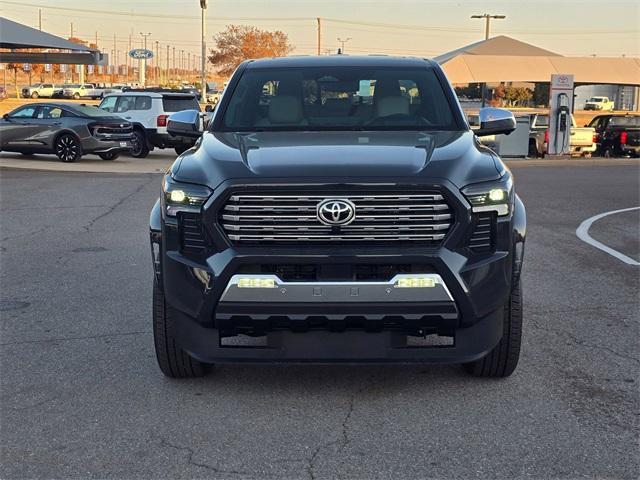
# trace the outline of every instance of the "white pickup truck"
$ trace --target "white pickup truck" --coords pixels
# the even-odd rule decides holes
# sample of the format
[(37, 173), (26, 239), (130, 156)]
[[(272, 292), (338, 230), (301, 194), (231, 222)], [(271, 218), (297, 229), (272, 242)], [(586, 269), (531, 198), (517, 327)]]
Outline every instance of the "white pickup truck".
[(37, 98), (41, 97), (46, 98), (53, 98), (55, 93), (60, 91), (62, 88), (51, 83), (36, 83), (34, 85), (22, 88), (21, 92), (22, 98)]
[[(544, 157), (548, 150), (549, 132), (549, 114), (531, 114), (529, 142), (529, 157)], [(573, 114), (571, 117), (570, 140), (571, 156), (583, 156), (590, 157), (595, 150), (597, 146), (594, 140), (595, 134), (595, 129), (591, 127), (577, 127)]]
[(79, 85), (67, 85), (63, 90), (63, 97), (77, 99), (84, 98), (99, 99), (103, 97), (105, 93), (110, 93), (113, 89), (101, 88), (97, 87), (93, 84), (83, 84)]
[(606, 110), (610, 111), (614, 110), (614, 102), (607, 97), (601, 96), (595, 96), (590, 98), (587, 102), (585, 102), (584, 110), (601, 110), (606, 111)]

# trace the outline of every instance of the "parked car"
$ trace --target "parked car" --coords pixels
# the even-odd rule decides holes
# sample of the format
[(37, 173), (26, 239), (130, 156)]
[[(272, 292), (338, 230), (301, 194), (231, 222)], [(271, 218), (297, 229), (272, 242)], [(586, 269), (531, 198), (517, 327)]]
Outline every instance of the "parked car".
[[(479, 111), (481, 128), (472, 132), (440, 65), (425, 59), (336, 55), (319, 57), (292, 57), (246, 61), (238, 67), (205, 133), (200, 130), (200, 112), (196, 109), (178, 112), (169, 116), (168, 133), (200, 139), (194, 148), (179, 157), (163, 178), (162, 192), (150, 215), (153, 279), (153, 329), (158, 363), (163, 373), (173, 378), (204, 375), (208, 364), (218, 362), (335, 362), (464, 363), (471, 374), (484, 377), (510, 376), (518, 361), (522, 328), (522, 290), (520, 284), (526, 226), (525, 209), (514, 189), (514, 177), (495, 153), (477, 141), (476, 136), (508, 134), (517, 128), (512, 112), (491, 108)], [(260, 104), (264, 84), (271, 83), (273, 93), (267, 105)], [(401, 84), (413, 84), (412, 100), (402, 95)]]
[(102, 98), (104, 94), (109, 93), (110, 90), (106, 88), (101, 88), (97, 87), (93, 84), (83, 84), (81, 85), (68, 85), (64, 87), (62, 93), (64, 98), (70, 98), (75, 99), (86, 98), (97, 99)]
[(35, 103), (22, 106), (4, 115), (0, 122), (0, 151), (18, 152), (23, 154), (54, 153), (64, 162), (73, 162), (79, 160), (83, 154), (95, 154), (106, 160), (114, 160), (121, 152), (129, 150), (132, 146), (133, 134), (132, 124), (118, 117), (108, 114), (94, 106), (78, 105), (63, 103)]
[[(530, 127), (528, 156), (533, 158), (538, 157), (543, 158), (548, 151), (549, 133), (549, 114), (544, 114), (535, 113), (530, 115)], [(577, 127), (574, 116), (571, 114), (570, 141), (571, 156), (584, 156), (589, 157), (596, 151), (595, 134), (595, 129), (588, 127)]]
[(8, 94), (5, 88), (0, 86), (0, 99), (4, 99), (8, 97)]
[(37, 83), (29, 87), (23, 87), (21, 91), (21, 96), (24, 98), (53, 98), (56, 93), (60, 92), (62, 88), (51, 83)]
[(638, 157), (640, 154), (640, 116), (628, 114), (613, 115), (600, 115), (593, 118), (589, 125), (595, 129), (597, 145), (597, 154), (607, 157), (620, 156), (633, 156)]
[(167, 91), (160, 89), (154, 90), (131, 90), (121, 93), (107, 94), (99, 105), (100, 109), (119, 116), (132, 123), (134, 127), (134, 146), (131, 153), (134, 157), (145, 158), (153, 148), (173, 148), (179, 154), (185, 151), (195, 143), (194, 139), (182, 137), (173, 137), (168, 134), (166, 128), (167, 119), (170, 114), (181, 110), (200, 109), (199, 103), (193, 94), (176, 91)]
[(601, 96), (593, 96), (585, 103), (584, 110), (607, 110), (611, 111), (614, 110), (614, 102), (607, 97)]

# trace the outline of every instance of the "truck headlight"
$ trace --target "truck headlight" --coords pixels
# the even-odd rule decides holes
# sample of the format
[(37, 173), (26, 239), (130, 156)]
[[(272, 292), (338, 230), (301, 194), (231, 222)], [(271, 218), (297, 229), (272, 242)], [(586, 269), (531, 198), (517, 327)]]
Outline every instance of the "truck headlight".
[(213, 192), (208, 187), (200, 185), (178, 182), (172, 179), (169, 175), (165, 175), (162, 186), (163, 192), (163, 200), (164, 212), (169, 216), (175, 216), (179, 212), (199, 212), (201, 208)]
[(513, 182), (510, 173), (506, 173), (501, 179), (495, 182), (486, 182), (469, 185), (463, 188), (462, 192), (471, 205), (473, 213), (492, 211), (496, 211), (499, 216), (509, 215), (513, 201)]

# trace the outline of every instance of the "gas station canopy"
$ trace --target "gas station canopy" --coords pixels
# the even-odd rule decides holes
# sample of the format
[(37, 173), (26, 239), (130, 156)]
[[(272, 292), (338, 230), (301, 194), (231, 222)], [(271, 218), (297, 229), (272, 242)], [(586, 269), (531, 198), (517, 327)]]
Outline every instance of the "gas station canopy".
[(549, 82), (551, 74), (573, 74), (575, 83), (590, 84), (640, 85), (640, 59), (633, 58), (593, 57), (566, 57), (505, 36), (499, 36), (484, 41), (475, 43), (444, 54), (435, 58), (445, 71), (452, 84), (514, 82)]
[(71, 42), (65, 39), (10, 20), (0, 16), (0, 48), (14, 50), (29, 49), (56, 50), (71, 51), (71, 53), (30, 52), (0, 52), (0, 63), (32, 63), (36, 64), (53, 63), (76, 64), (104, 64), (106, 59), (97, 49)]

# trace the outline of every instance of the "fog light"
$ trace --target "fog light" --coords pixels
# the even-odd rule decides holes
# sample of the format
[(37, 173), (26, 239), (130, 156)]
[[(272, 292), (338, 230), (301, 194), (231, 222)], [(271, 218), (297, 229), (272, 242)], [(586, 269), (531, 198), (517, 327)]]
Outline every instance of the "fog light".
[(494, 202), (496, 202), (503, 201), (506, 197), (506, 193), (504, 190), (500, 189), (491, 189), (489, 192), (489, 199)]
[(275, 280), (272, 278), (248, 277), (240, 278), (237, 283), (238, 288), (276, 288), (277, 286)]
[(434, 279), (429, 277), (405, 277), (399, 278), (394, 286), (397, 288), (431, 288), (435, 287), (436, 283)]
[(210, 273), (205, 270), (198, 268), (193, 267), (193, 271), (194, 275), (203, 285), (208, 286), (210, 278)]

